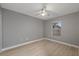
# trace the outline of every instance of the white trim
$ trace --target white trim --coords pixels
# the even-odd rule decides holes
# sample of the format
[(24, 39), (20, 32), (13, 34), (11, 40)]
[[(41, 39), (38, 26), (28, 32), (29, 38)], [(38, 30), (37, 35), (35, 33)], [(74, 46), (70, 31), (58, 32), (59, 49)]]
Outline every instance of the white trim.
[(43, 40), (43, 38), (39, 39), (27, 42), (19, 44), (9, 47), (5, 48), (0, 51), (1, 52), (12, 49), (18, 47), (25, 45), (32, 43)]
[(79, 46), (77, 45), (72, 44), (60, 41), (52, 39), (45, 38), (47, 39), (45, 40), (51, 40), (49, 41), (55, 42), (66, 45), (67, 46), (76, 47), (74, 48), (79, 48)]
[(52, 39), (46, 38), (41, 38), (36, 40), (35, 40), (23, 43), (15, 45), (16, 46), (10, 46), (12, 47), (5, 48), (0, 51), (0, 53), (4, 51), (12, 49), (18, 47), (29, 44), (39, 41), (44, 40), (48, 40), (54, 42), (55, 42), (69, 46), (77, 48), (79, 48), (79, 46), (72, 44), (60, 41)]

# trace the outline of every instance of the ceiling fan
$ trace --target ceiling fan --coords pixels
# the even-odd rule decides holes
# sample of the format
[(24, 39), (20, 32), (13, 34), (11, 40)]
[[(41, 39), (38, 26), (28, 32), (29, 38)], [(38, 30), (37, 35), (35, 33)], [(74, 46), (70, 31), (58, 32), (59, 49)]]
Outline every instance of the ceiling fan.
[(37, 10), (37, 15), (40, 16), (49, 16), (49, 11), (47, 9), (47, 4), (45, 3), (46, 4), (42, 4), (42, 8), (38, 11)]

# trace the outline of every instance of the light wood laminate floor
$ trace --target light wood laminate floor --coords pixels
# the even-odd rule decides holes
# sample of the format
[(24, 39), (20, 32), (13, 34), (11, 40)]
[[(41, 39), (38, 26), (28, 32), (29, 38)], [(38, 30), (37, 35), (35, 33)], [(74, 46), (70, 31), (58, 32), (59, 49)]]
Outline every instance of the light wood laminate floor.
[(37, 42), (36, 42), (26, 45), (16, 48), (6, 51), (5, 51), (1, 53), (0, 54), (2, 56), (78, 56), (79, 54), (79, 50), (78, 52), (79, 49), (68, 46), (64, 45), (54, 42), (52, 42), (48, 40), (42, 40)]

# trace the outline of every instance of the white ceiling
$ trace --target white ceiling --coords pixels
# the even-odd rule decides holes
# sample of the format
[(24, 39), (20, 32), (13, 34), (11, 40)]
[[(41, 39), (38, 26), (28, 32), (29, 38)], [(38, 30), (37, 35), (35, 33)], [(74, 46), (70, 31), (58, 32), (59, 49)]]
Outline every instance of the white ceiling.
[(0, 5), (4, 8), (12, 10), (18, 12), (28, 15), (34, 17), (41, 19), (46, 20), (56, 17), (61, 16), (72, 13), (77, 12), (79, 11), (79, 3), (48, 3), (47, 6), (47, 10), (52, 12), (48, 12), (51, 14), (48, 16), (43, 16), (45, 17), (41, 16), (38, 16), (37, 13), (42, 7), (42, 4), (40, 3), (3, 3)]

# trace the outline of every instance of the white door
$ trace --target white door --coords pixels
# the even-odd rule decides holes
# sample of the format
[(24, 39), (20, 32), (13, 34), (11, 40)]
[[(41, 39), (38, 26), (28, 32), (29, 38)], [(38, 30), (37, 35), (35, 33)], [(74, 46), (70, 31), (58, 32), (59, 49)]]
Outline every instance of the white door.
[(0, 10), (0, 52), (2, 48), (2, 18), (1, 11), (1, 7)]

